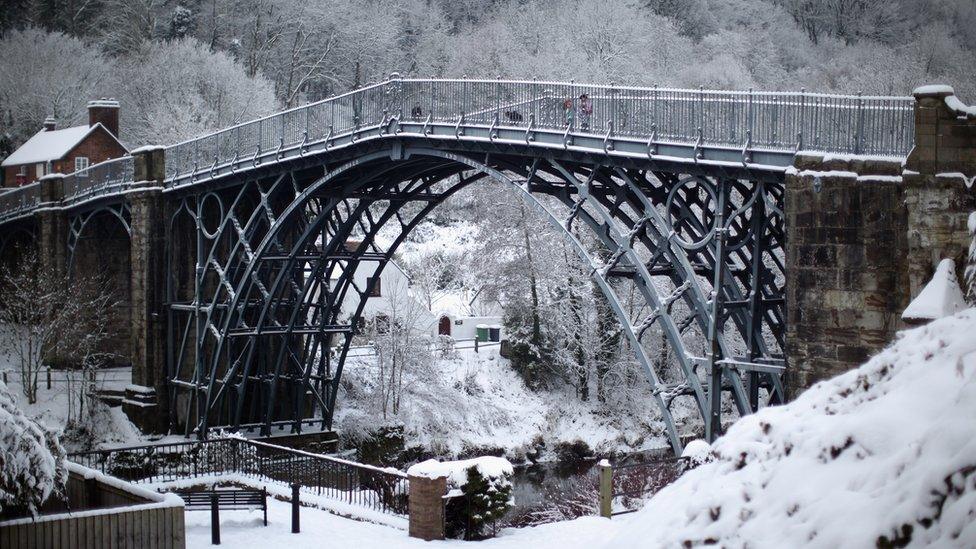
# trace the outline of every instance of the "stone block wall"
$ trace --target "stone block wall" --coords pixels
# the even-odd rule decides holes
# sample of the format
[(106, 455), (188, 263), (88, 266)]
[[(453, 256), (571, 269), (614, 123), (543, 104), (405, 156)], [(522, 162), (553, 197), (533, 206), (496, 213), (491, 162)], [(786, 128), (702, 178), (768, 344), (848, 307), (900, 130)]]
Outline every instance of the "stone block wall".
[(130, 346), (133, 360), (132, 383), (126, 390), (123, 409), (132, 421), (144, 431), (164, 432), (167, 427), (168, 412), (166, 408), (167, 403), (165, 339), (166, 317), (163, 305), (165, 298), (165, 219), (166, 203), (162, 193), (164, 170), (163, 150), (156, 148), (133, 151), (135, 169), (133, 189), (127, 196), (131, 212), (131, 270), (130, 274), (131, 316), (131, 333)]
[(930, 278), (941, 258), (953, 258), (960, 266), (969, 242), (965, 222), (976, 208), (976, 109), (963, 105), (947, 86), (930, 86), (915, 91), (915, 147), (905, 163), (884, 159), (802, 154), (796, 157), (794, 167), (786, 175), (787, 248), (786, 252), (788, 389), (794, 395), (819, 380), (850, 370), (887, 345), (902, 326), (901, 312)]
[(903, 266), (906, 254), (907, 217), (903, 197), (899, 162), (844, 159), (801, 154), (786, 179), (786, 223), (788, 231), (786, 257), (789, 378), (786, 383), (793, 393), (818, 381), (847, 370), (886, 345), (898, 327), (900, 312), (908, 303), (907, 280)]
[(917, 103), (915, 113), (916, 145), (906, 162), (904, 174), (905, 196), (910, 228), (908, 238), (908, 269), (912, 297), (916, 295), (930, 278), (938, 262), (944, 258), (954, 259), (960, 276), (969, 240), (966, 226), (968, 215), (976, 209), (976, 108), (963, 105), (955, 96), (951, 88), (944, 86), (928, 86), (915, 91)]

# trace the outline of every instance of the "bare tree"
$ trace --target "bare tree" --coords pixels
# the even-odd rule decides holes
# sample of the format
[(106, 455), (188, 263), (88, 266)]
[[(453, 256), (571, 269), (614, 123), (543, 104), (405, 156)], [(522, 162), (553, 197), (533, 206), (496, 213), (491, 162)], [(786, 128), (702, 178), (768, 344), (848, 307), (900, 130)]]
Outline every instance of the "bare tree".
[(56, 361), (91, 368), (99, 354), (99, 345), (108, 335), (113, 299), (107, 284), (97, 278), (76, 276), (70, 280), (51, 263), (42, 260), (33, 248), (19, 249), (19, 262), (0, 268), (0, 322), (9, 332), (0, 344), (0, 348), (19, 365), (24, 394), (30, 404), (36, 403), (40, 373), (45, 365)]
[(395, 284), (384, 290), (387, 304), (384, 312), (375, 316), (370, 324), (369, 330), (377, 353), (377, 364), (376, 393), (384, 419), (389, 415), (395, 415), (399, 413), (405, 388), (411, 378), (433, 364), (429, 335), (432, 319), (428, 310), (410, 294), (406, 286)]

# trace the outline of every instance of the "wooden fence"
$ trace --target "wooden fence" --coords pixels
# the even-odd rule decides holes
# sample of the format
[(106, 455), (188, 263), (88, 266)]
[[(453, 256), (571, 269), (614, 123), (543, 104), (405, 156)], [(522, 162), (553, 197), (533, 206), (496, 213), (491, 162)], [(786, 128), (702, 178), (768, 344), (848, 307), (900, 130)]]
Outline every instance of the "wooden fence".
[(160, 494), (130, 485), (70, 462), (66, 501), (47, 504), (39, 516), (0, 521), (0, 546), (4, 549), (104, 549), (183, 549), (185, 545), (184, 509), (182, 499), (172, 494)]

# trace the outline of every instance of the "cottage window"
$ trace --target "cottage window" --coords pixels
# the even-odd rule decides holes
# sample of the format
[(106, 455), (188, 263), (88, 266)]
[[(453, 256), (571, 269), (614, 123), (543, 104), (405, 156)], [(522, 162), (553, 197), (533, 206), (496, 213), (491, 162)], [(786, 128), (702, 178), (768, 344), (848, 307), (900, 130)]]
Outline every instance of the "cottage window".
[(45, 174), (45, 164), (43, 163), (36, 163), (35, 168), (36, 178), (38, 179), (44, 176)]
[(28, 167), (25, 163), (25, 165), (21, 165), (19, 169), (18, 175), (25, 176), (26, 176), (28, 171)]
[[(75, 171), (78, 172), (87, 169), (90, 165), (88, 157), (80, 156), (75, 158)], [(82, 177), (86, 177), (88, 173), (78, 174)]]
[(381, 297), (381, 279), (377, 277), (367, 277), (367, 287), (372, 286), (371, 293), (370, 291), (369, 297)]

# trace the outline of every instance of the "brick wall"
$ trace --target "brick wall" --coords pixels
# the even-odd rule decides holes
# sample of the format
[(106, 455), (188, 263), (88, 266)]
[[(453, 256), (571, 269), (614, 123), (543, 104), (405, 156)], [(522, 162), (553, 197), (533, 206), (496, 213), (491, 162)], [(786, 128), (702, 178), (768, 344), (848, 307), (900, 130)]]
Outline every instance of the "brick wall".
[(417, 476), (409, 476), (409, 536), (426, 540), (445, 540), (445, 525), (444, 502), (443, 498), (447, 490), (447, 478), (443, 477), (433, 479)]
[(99, 130), (90, 135), (66, 155), (63, 159), (52, 164), (55, 172), (67, 174), (75, 171), (75, 158), (80, 157), (88, 157), (91, 165), (113, 158), (124, 156), (127, 152), (107, 131)]

